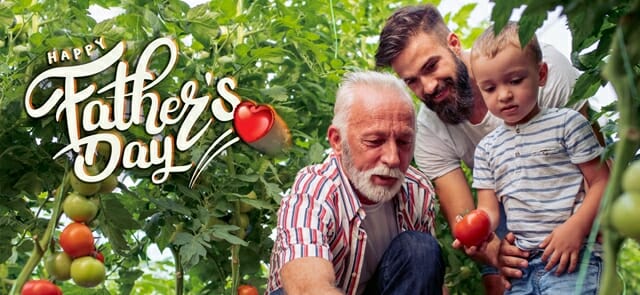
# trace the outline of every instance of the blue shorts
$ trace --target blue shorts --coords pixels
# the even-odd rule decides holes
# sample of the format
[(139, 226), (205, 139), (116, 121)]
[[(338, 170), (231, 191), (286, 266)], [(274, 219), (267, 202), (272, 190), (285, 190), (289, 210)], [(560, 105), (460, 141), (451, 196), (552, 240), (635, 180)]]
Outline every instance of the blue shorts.
[[(498, 226), (495, 231), (495, 234), (502, 240), (508, 232), (506, 224), (506, 216), (503, 204), (499, 203), (500, 215), (500, 221)], [(499, 270), (495, 267), (487, 264), (483, 264), (479, 266), (482, 276), (489, 275), (499, 274)]]

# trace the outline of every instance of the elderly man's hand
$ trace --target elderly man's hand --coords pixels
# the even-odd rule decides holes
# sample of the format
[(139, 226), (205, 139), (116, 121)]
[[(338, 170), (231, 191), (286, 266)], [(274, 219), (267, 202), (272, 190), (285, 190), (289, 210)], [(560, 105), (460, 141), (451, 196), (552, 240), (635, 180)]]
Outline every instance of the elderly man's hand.
[(522, 272), (520, 269), (528, 267), (528, 260), (526, 259), (529, 255), (529, 252), (521, 250), (515, 246), (515, 237), (513, 233), (508, 233), (500, 244), (498, 259), (499, 267), (501, 273), (507, 280), (505, 282), (505, 288), (510, 289), (511, 285), (507, 279), (512, 278), (522, 278)]

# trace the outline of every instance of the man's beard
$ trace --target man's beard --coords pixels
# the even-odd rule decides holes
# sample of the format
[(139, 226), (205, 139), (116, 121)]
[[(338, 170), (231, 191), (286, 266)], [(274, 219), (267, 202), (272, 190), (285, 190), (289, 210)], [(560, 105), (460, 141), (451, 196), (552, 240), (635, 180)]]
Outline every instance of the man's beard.
[[(349, 176), (352, 184), (357, 191), (364, 197), (376, 203), (389, 201), (399, 192), (404, 181), (404, 174), (399, 168), (390, 168), (382, 164), (365, 171), (359, 171), (353, 164), (351, 152), (345, 139), (342, 144), (343, 154), (341, 161)], [(374, 184), (371, 180), (372, 175), (380, 175), (394, 177), (398, 180), (393, 186), (389, 187)]]
[[(439, 83), (433, 94), (425, 94), (422, 100), (428, 108), (434, 111), (443, 122), (450, 124), (458, 124), (470, 117), (473, 106), (473, 94), (469, 75), (465, 64), (456, 56), (452, 53), (456, 63), (456, 72), (457, 80), (450, 78), (445, 79), (443, 83)], [(447, 88), (451, 91), (450, 96), (437, 103), (433, 99)]]

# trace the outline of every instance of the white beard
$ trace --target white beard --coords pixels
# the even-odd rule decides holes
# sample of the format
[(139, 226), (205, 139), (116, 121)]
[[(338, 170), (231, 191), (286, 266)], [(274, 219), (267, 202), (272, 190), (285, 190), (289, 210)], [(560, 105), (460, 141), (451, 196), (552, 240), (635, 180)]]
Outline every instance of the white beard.
[[(342, 146), (343, 150), (342, 163), (343, 167), (347, 172), (354, 187), (362, 196), (376, 203), (389, 201), (399, 192), (404, 181), (405, 175), (399, 168), (390, 168), (382, 164), (365, 171), (361, 171), (355, 168), (353, 164), (351, 152), (346, 143), (343, 142)], [(389, 187), (374, 184), (371, 179), (372, 175), (379, 175), (397, 178), (396, 183)]]

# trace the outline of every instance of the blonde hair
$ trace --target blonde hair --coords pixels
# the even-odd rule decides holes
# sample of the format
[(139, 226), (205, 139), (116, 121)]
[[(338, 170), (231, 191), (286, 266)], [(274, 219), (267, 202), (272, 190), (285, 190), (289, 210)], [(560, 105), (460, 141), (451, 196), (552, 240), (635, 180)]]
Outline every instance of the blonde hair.
[(531, 39), (524, 48), (521, 45), (518, 30), (519, 28), (517, 23), (510, 21), (503, 28), (497, 36), (494, 33), (494, 26), (492, 25), (481, 34), (474, 42), (471, 53), (472, 57), (484, 56), (490, 58), (494, 57), (508, 45), (513, 45), (523, 49), (526, 55), (532, 57), (535, 62), (538, 63), (542, 62), (542, 52), (538, 41), (534, 33)]

